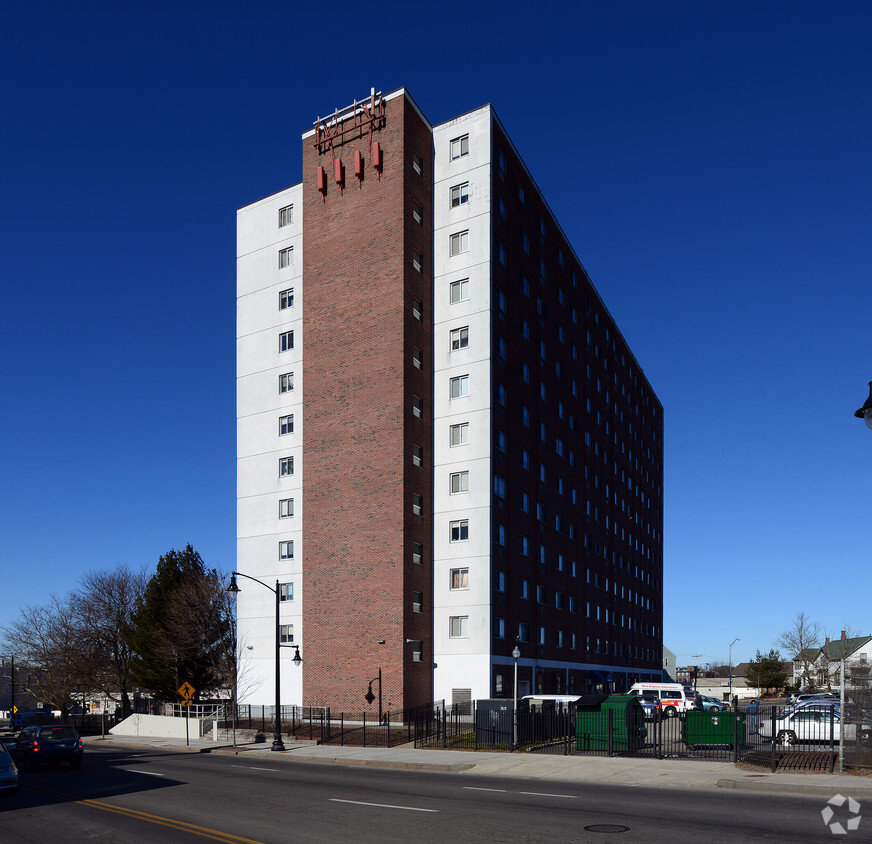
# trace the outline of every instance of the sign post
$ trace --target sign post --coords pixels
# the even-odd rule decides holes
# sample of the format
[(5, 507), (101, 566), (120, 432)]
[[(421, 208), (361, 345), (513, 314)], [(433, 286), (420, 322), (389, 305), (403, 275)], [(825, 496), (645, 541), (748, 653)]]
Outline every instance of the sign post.
[(192, 696), (196, 691), (192, 685), (188, 682), (186, 680), (178, 690), (179, 695), (182, 697), (181, 705), (186, 708), (186, 746), (189, 746), (189, 716)]

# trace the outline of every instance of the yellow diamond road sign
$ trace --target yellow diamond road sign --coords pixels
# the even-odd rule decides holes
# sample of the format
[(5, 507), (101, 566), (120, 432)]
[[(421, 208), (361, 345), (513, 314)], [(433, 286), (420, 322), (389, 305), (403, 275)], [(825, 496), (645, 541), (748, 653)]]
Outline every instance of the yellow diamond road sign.
[(194, 688), (191, 684), (186, 681), (178, 690), (178, 693), (186, 700), (190, 699), (196, 690)]

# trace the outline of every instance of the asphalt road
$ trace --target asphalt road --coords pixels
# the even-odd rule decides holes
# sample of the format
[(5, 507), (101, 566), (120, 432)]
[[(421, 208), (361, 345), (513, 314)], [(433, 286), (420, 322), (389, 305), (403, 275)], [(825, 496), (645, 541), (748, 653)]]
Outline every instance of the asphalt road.
[[(436, 842), (459, 841), (538, 842), (599, 841), (616, 826), (627, 828), (607, 840), (732, 842), (765, 839), (796, 842), (820, 840), (831, 837), (821, 818), (823, 798), (753, 794), (713, 789), (695, 791), (570, 784), (442, 773), (414, 772), (248, 758), (241, 756), (101, 748), (88, 750), (81, 770), (64, 767), (22, 772), (19, 797), (0, 800), (0, 839), (6, 844), (57, 842), (190, 842), (198, 838), (232, 844), (347, 841), (360, 842)], [(853, 833), (859, 840), (869, 840), (863, 830)], [(603, 826), (599, 833), (585, 828)]]

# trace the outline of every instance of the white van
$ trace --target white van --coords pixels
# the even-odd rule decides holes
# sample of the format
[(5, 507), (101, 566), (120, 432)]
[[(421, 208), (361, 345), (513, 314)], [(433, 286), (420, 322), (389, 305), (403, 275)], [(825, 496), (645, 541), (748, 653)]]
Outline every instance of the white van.
[(695, 703), (692, 695), (688, 696), (684, 686), (678, 683), (638, 682), (634, 684), (627, 693), (641, 696), (645, 694), (659, 696), (661, 711), (665, 717), (672, 717), (681, 712), (686, 712), (695, 708)]

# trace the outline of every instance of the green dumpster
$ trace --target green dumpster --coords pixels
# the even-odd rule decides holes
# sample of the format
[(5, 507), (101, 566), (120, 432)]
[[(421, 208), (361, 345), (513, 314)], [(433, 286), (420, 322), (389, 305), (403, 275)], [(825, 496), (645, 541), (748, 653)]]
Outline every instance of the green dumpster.
[(610, 716), (612, 730), (611, 751), (616, 752), (631, 752), (640, 748), (643, 744), (647, 732), (644, 721), (644, 710), (636, 695), (609, 695), (600, 704), (578, 705), (576, 712), (576, 749), (580, 751), (587, 750), (609, 750), (608, 732)]
[(696, 746), (715, 745), (726, 745), (732, 748), (736, 740), (742, 745), (746, 740), (746, 713), (690, 711), (686, 713), (685, 719), (682, 725), (682, 739), (691, 749)]

